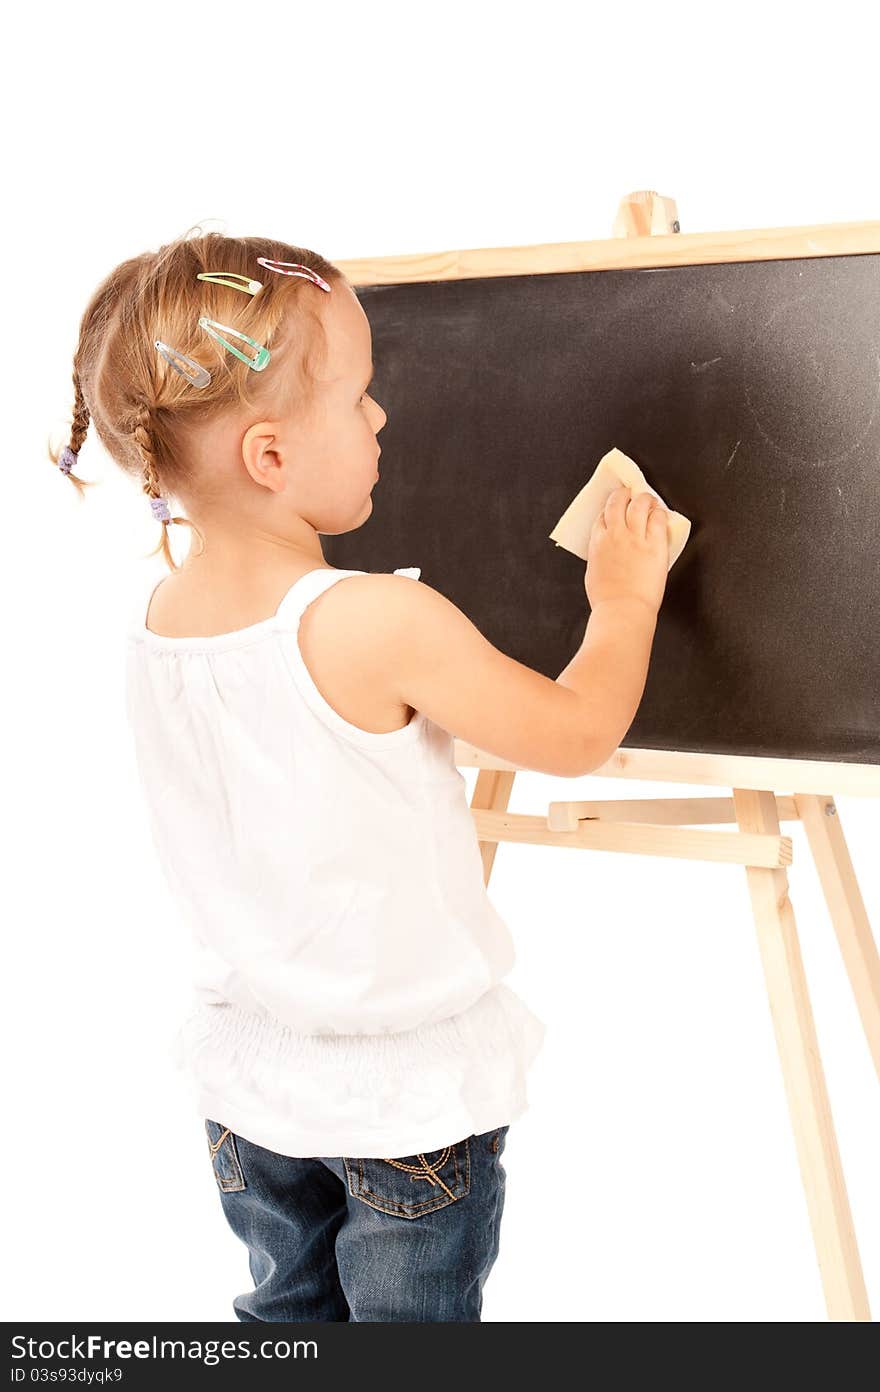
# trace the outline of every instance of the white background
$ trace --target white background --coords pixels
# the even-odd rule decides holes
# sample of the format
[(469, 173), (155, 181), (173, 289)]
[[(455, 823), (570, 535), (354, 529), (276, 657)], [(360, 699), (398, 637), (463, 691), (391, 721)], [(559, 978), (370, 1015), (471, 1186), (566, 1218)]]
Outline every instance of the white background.
[[(166, 1050), (188, 1000), (184, 932), (153, 857), (123, 710), (121, 631), (134, 596), (164, 563), (142, 559), (159, 538), (147, 504), (88, 434), (81, 472), (102, 481), (83, 504), (44, 456), (47, 434), (68, 439), (71, 361), (80, 315), (95, 285), (116, 262), (202, 224), (232, 234), (267, 234), (321, 250), (329, 259), (609, 237), (621, 197), (643, 187), (676, 199), (683, 232), (877, 219), (876, 36), (862, 6), (844, 2), (811, 15), (802, 5), (737, 4), (717, 16), (703, 3), (606, 7), (455, 3), (438, 6), (244, 6), (16, 7), (3, 103), (7, 196), (4, 220), (5, 708), (4, 1247), (4, 1319), (232, 1320), (232, 1295), (250, 1288), (246, 1251), (225, 1225), (202, 1128)], [(517, 939), (518, 963), (509, 981), (549, 1025), (546, 1046), (531, 1076), (530, 1112), (512, 1127), (505, 1156), (508, 1190), (500, 1257), (485, 1289), (485, 1321), (817, 1321), (826, 1316), (742, 868), (501, 845), (489, 891)], [(873, 1309), (880, 1310), (880, 1092), (801, 826), (787, 825), (795, 843), (791, 886), (847, 1183)], [(880, 930), (879, 803), (839, 796), (838, 806), (874, 929)], [(518, 775), (510, 808), (538, 813), (559, 796), (668, 796), (676, 787)]]

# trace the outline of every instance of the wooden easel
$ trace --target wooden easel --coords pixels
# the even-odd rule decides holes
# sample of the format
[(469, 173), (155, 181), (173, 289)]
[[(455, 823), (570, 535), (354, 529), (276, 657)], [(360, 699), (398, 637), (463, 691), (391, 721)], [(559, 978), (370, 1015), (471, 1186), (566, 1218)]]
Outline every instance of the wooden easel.
[[(781, 835), (780, 822), (800, 820), (804, 826), (877, 1072), (880, 1077), (880, 960), (832, 794), (819, 790), (834, 786), (840, 795), (880, 795), (880, 767), (621, 748), (591, 776), (713, 785), (732, 789), (732, 797), (551, 802), (545, 816), (511, 814), (507, 810), (517, 766), (456, 740), (455, 764), (479, 768), (471, 805), (488, 886), (498, 842), (504, 841), (742, 864), (745, 869), (793, 1130), (829, 1317), (833, 1321), (867, 1321), (871, 1319), (789, 892), (787, 868), (792, 864), (792, 838)], [(641, 190), (621, 200), (613, 235), (629, 237), (680, 232), (674, 200)], [(699, 829), (717, 823), (736, 823), (736, 832)], [(787, 797), (769, 790), (776, 786), (793, 790)]]

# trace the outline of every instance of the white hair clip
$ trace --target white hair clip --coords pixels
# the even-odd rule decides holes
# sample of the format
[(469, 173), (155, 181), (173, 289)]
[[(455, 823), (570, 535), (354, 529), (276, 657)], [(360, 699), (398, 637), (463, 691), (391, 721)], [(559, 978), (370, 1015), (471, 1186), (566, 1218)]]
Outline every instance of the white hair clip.
[(169, 365), (181, 376), (198, 388), (207, 387), (211, 381), (211, 375), (209, 371), (193, 359), (181, 353), (160, 340), (155, 340), (154, 346)]

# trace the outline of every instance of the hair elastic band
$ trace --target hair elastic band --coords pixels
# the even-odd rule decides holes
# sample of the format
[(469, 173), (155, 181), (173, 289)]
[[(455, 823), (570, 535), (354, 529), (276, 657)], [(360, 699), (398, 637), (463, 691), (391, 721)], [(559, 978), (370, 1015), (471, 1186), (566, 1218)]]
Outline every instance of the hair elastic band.
[(181, 376), (198, 388), (203, 388), (209, 385), (211, 381), (211, 375), (209, 371), (193, 359), (181, 353), (160, 340), (155, 340), (154, 346), (169, 365)]
[(218, 284), (241, 290), (252, 295), (256, 294), (262, 287), (262, 282), (237, 273), (219, 272), (199, 273), (196, 278), (200, 280)]
[[(205, 330), (217, 341), (253, 370), (258, 372), (264, 370), (270, 360), (270, 353), (268, 348), (257, 343), (254, 339), (240, 331), (203, 316), (198, 319), (199, 326)], [(248, 343), (256, 350), (256, 355), (251, 358), (226, 340), (217, 330), (222, 330), (233, 337)]]
[(73, 451), (69, 446), (65, 446), (61, 452), (58, 461), (58, 468), (65, 474), (69, 475), (73, 466), (77, 463), (78, 452)]
[(310, 268), (300, 263), (290, 263), (259, 256), (257, 260), (259, 265), (283, 275), (298, 276), (308, 279), (327, 292), (331, 292), (331, 287), (323, 278)]
[(163, 497), (153, 497), (151, 496), (149, 500), (154, 519), (166, 524), (170, 523), (172, 519), (171, 514), (166, 501)]

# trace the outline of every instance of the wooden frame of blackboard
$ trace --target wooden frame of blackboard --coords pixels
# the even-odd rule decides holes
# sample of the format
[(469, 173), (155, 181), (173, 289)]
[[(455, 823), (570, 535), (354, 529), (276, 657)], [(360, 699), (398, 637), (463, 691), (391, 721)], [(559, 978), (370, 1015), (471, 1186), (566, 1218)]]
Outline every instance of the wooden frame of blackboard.
[[(380, 285), (499, 276), (622, 269), (658, 269), (686, 265), (880, 253), (880, 221), (613, 238), (591, 241), (488, 248), (340, 260), (335, 263), (354, 286)], [(619, 749), (593, 776), (622, 777), (750, 788), (784, 787), (801, 792), (816, 792), (833, 786), (839, 796), (880, 796), (880, 765), (731, 756), (646, 749)], [(457, 740), (456, 764), (483, 768), (515, 768)]]
[[(732, 789), (732, 797), (551, 802), (544, 816), (513, 814), (507, 810), (517, 766), (456, 739), (455, 763), (479, 769), (471, 804), (487, 885), (500, 841), (744, 864), (790, 1113), (829, 1318), (836, 1321), (867, 1321), (871, 1318), (789, 892), (787, 869), (793, 859), (791, 838), (781, 835), (780, 821), (800, 820), (805, 828), (875, 1066), (880, 1075), (880, 960), (830, 787), (847, 796), (880, 796), (880, 766), (621, 747), (589, 776), (719, 786)], [(880, 221), (686, 234), (619, 236), (596, 241), (485, 248), (342, 260), (335, 262), (353, 286), (623, 269), (651, 269), (715, 263), (880, 253)], [(735, 833), (700, 830), (719, 821), (737, 823)], [(671, 224), (675, 204), (665, 199)], [(791, 789), (791, 796), (777, 795), (775, 788)]]

